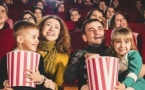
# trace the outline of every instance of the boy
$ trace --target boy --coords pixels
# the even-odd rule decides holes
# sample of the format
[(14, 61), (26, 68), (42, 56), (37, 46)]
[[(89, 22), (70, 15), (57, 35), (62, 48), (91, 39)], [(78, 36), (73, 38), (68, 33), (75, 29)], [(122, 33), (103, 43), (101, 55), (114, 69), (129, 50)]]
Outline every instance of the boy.
[[(34, 24), (26, 21), (20, 21), (16, 23), (13, 28), (14, 30), (14, 38), (17, 44), (17, 48), (14, 50), (21, 50), (34, 51), (34, 53), (37, 49), (37, 47), (39, 43), (38, 36), (39, 38), (39, 31), (38, 27)], [(7, 73), (6, 56), (2, 59), (2, 61), (0, 65), (0, 90), (1, 88), (8, 89), (14, 88), (12, 89), (17, 90), (31, 90), (34, 89), (30, 87), (20, 86), (12, 87), (10, 88), (8, 84), (8, 77)], [(42, 59), (39, 64), (39, 68), (35, 70), (35, 72), (31, 70), (25, 70), (31, 73), (27, 74), (29, 73), (24, 73), (24, 77), (26, 78), (30, 78), (31, 80), (37, 84), (36, 88), (41, 88), (43, 87), (44, 77), (44, 76), (40, 75), (43, 74), (44, 68), (44, 62), (42, 58), (39, 59)], [(22, 79), (20, 78), (19, 78), (17, 79)], [(39, 72), (40, 70), (40, 73)]]

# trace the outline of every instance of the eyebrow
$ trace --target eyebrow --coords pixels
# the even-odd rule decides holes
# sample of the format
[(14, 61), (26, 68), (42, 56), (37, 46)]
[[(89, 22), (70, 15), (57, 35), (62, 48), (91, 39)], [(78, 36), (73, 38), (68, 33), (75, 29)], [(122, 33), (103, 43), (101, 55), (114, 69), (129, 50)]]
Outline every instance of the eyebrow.
[[(103, 27), (101, 26), (96, 27), (99, 29), (103, 29)], [(88, 31), (92, 29), (94, 29), (94, 27), (90, 27), (88, 30)]]

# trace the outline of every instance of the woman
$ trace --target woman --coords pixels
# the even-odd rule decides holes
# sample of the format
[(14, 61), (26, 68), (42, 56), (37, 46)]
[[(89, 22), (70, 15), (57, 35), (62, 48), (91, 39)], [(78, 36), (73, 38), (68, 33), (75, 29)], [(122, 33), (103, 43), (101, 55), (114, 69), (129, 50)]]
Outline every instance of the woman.
[(45, 77), (50, 78), (45, 80), (45, 85), (43, 85), (47, 88), (58, 90), (62, 90), (63, 79), (63, 75), (67, 65), (69, 57), (70, 51), (70, 38), (68, 30), (66, 27), (66, 26), (63, 21), (59, 17), (49, 15), (51, 16), (45, 16), (42, 20), (39, 25), (38, 25), (41, 32), (40, 33), (40, 43), (38, 47), (38, 51), (44, 58)]

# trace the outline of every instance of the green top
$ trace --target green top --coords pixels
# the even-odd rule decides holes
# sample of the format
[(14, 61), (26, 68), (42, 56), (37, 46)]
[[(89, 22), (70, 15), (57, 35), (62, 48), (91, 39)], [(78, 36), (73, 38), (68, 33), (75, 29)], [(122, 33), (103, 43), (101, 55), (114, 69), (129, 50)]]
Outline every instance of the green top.
[(140, 52), (134, 51), (136, 50), (132, 50), (128, 52), (123, 58), (127, 60), (128, 64), (127, 73), (125, 74), (127, 74), (125, 78), (122, 82), (123, 83), (127, 86), (125, 87), (128, 87), (132, 85), (132, 84), (136, 82), (139, 76), (140, 71), (142, 66), (142, 58), (139, 53)]

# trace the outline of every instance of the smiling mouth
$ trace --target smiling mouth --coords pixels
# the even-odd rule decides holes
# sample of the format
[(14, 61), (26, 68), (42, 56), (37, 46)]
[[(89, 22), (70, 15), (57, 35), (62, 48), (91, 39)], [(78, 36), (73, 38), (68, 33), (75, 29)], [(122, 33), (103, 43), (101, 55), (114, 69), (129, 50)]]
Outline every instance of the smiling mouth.
[(47, 33), (48, 36), (54, 36), (54, 34), (52, 33)]
[(101, 39), (101, 37), (94, 37), (94, 39)]

